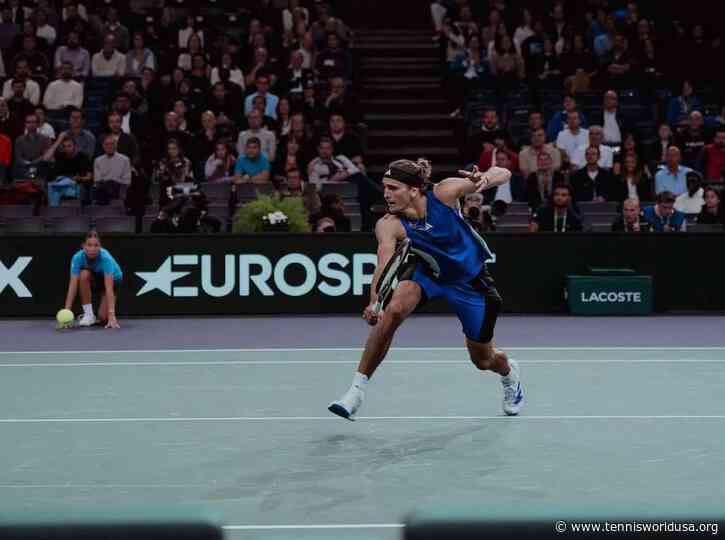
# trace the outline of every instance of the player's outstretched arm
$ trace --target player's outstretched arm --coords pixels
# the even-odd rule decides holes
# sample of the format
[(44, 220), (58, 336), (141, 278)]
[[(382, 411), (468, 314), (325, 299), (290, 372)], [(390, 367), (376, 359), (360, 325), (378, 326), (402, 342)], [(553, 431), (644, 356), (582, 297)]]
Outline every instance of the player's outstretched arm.
[(387, 215), (376, 222), (375, 232), (378, 243), (377, 256), (377, 264), (371, 285), (370, 302), (363, 315), (367, 322), (372, 325), (376, 324), (377, 320), (373, 313), (373, 307), (377, 301), (377, 293), (376, 295), (377, 284), (388, 262), (395, 253), (397, 242), (405, 236), (404, 230), (398, 218), (390, 215)]
[(493, 167), (485, 172), (480, 172), (476, 166), (472, 172), (460, 170), (459, 173), (463, 178), (449, 178), (437, 183), (434, 189), (434, 193), (441, 202), (450, 206), (455, 206), (460, 198), (471, 193), (484, 191), (507, 183), (511, 177), (511, 172), (507, 169), (497, 167)]

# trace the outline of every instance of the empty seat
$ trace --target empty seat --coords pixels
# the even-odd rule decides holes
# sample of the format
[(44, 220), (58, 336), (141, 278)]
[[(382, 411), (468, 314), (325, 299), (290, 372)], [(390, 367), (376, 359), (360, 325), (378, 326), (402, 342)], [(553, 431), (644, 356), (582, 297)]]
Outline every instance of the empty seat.
[(40, 233), (46, 232), (43, 220), (37, 217), (32, 217), (30, 218), (15, 218), (6, 220), (3, 228), (6, 234), (11, 234)]
[(583, 202), (579, 204), (579, 208), (582, 214), (586, 215), (589, 214), (616, 214), (618, 209), (619, 203), (615, 202)]
[(83, 213), (93, 218), (107, 218), (118, 217), (123, 215), (121, 210), (118, 205), (112, 204), (107, 205), (90, 205), (85, 207)]
[(330, 193), (337, 194), (344, 198), (352, 199), (356, 199), (358, 194), (357, 191), (357, 185), (349, 182), (343, 183), (331, 183), (321, 184), (320, 192), (323, 194)]
[(76, 215), (60, 218), (48, 220), (49, 227), (52, 232), (61, 234), (66, 233), (84, 233), (91, 229), (91, 224), (89, 216)]
[(0, 205), (0, 221), (8, 219), (17, 218), (29, 218), (33, 216), (33, 206), (29, 205)]
[(94, 221), (95, 228), (98, 232), (107, 233), (135, 233), (135, 219), (132, 217), (120, 216), (118, 217), (113, 217), (99, 218)]

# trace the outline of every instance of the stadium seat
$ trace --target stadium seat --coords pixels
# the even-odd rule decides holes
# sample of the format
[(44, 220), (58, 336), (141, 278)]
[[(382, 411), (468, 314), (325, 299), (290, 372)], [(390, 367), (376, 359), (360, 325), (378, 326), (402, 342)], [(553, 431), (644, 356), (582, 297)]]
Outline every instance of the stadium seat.
[(69, 205), (68, 206), (50, 207), (46, 207), (41, 210), (41, 216), (46, 219), (56, 219), (77, 216), (81, 215), (81, 208), (78, 204), (73, 206)]
[(617, 214), (619, 203), (615, 202), (583, 202), (579, 204), (579, 208), (582, 214), (586, 215), (597, 214)]
[(30, 205), (0, 205), (0, 221), (5, 220), (11, 218), (29, 218), (33, 216), (33, 211), (34, 207)]
[(23, 233), (21, 234), (30, 233), (41, 233), (45, 232), (45, 228), (43, 220), (37, 217), (33, 217), (29, 218), (21, 218), (9, 219), (5, 221), (3, 228), (6, 234)]
[(131, 217), (108, 217), (106, 218), (99, 218), (94, 221), (95, 229), (100, 233), (135, 233), (135, 219)]
[(231, 190), (231, 186), (229, 183), (219, 182), (211, 182), (202, 185), (202, 190), (210, 201), (228, 201)]
[(356, 185), (352, 183), (330, 183), (326, 184), (321, 184), (320, 193), (323, 194), (331, 193), (340, 195), (343, 199), (356, 199), (358, 195)]
[(85, 207), (83, 213), (93, 218), (109, 218), (118, 217), (123, 215), (120, 207), (115, 204), (111, 204), (107, 205), (90, 205)]
[(48, 220), (49, 227), (53, 233), (61, 234), (68, 233), (84, 233), (91, 229), (91, 222), (89, 216), (77, 215)]

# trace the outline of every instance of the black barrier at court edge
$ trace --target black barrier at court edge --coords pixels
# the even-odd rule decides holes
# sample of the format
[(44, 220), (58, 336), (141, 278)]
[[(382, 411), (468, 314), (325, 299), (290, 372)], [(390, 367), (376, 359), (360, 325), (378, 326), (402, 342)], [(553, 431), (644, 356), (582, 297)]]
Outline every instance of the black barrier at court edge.
[[(362, 234), (310, 235), (267, 234), (251, 236), (108, 236), (102, 241), (119, 262), (126, 276), (119, 297), (118, 314), (130, 315), (273, 314), (307, 314), (360, 313), (365, 306), (376, 261), (374, 236)], [(555, 313), (567, 310), (564, 295), (566, 275), (586, 272), (588, 267), (628, 267), (653, 278), (656, 311), (725, 311), (725, 234), (701, 234), (624, 236), (605, 234), (490, 234), (486, 238), (496, 257), (490, 268), (503, 298), (507, 313)], [(0, 238), (0, 316), (45, 316), (53, 314), (63, 305), (68, 283), (70, 260), (82, 241), (79, 236), (4, 236)], [(444, 312), (445, 306), (431, 305), (427, 311)]]

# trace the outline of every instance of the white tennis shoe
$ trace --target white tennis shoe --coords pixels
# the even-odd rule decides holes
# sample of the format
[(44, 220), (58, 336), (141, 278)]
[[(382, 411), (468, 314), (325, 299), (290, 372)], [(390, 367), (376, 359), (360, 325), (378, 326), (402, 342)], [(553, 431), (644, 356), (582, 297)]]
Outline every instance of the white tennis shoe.
[(523, 388), (520, 379), (520, 369), (518, 363), (514, 360), (509, 359), (509, 365), (511, 369), (506, 382), (502, 377), (502, 383), (504, 391), (503, 406), (503, 410), (507, 416), (512, 416), (518, 415), (524, 403), (524, 397)]
[(91, 314), (85, 314), (80, 318), (79, 325), (81, 327), (89, 327), (94, 325), (97, 321), (95, 315)]
[(339, 400), (335, 401), (329, 405), (328, 410), (334, 414), (352, 421), (354, 421), (357, 412), (362, 404), (364, 397), (364, 392), (356, 386), (352, 386)]

